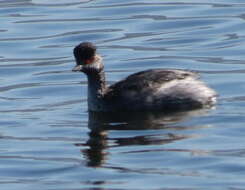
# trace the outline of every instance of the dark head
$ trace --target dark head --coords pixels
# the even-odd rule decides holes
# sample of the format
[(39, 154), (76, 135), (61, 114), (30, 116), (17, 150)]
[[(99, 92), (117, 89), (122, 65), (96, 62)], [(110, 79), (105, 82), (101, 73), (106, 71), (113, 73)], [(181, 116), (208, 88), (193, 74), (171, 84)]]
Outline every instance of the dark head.
[[(76, 61), (76, 65), (73, 69), (73, 71), (83, 71), (89, 68), (93, 68), (93, 67), (97, 68), (98, 66), (99, 65), (95, 63), (98, 62), (98, 57), (100, 56), (96, 55), (96, 49), (97, 49), (95, 45), (94, 45), (90, 42), (84, 42), (82, 43), (81, 43), (74, 48), (73, 53)], [(101, 59), (99, 60), (100, 62), (101, 60)]]
[(81, 43), (74, 48), (73, 52), (76, 62), (77, 65), (83, 65), (92, 63), (94, 60), (94, 58), (96, 54), (96, 45), (95, 47), (92, 43), (88, 42), (84, 42), (82, 43)]

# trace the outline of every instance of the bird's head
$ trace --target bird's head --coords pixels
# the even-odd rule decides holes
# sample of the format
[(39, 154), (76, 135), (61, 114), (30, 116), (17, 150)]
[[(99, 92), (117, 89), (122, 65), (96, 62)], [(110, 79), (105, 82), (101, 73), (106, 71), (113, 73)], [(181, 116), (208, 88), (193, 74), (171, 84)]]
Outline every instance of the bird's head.
[(76, 46), (73, 51), (76, 62), (76, 66), (74, 67), (72, 71), (77, 72), (83, 72), (87, 74), (90, 72), (99, 72), (103, 70), (102, 58), (98, 55), (96, 53), (96, 46), (89, 42), (83, 42)]

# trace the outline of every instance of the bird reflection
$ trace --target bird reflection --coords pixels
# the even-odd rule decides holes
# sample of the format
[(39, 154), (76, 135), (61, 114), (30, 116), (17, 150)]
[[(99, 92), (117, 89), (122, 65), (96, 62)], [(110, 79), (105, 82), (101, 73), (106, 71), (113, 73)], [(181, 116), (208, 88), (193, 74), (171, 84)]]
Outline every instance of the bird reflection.
[[(171, 114), (161, 113), (153, 113), (155, 112), (147, 113), (103, 113), (89, 112), (89, 117), (88, 126), (90, 130), (89, 135), (89, 139), (85, 145), (89, 148), (81, 150), (82, 154), (86, 157), (87, 166), (92, 167), (101, 167), (105, 162), (109, 156), (108, 149), (114, 147), (128, 146), (135, 145), (152, 145), (165, 144), (184, 139), (193, 137), (190, 135), (183, 135), (175, 134), (172, 132), (168, 132), (161, 134), (142, 135), (130, 137), (118, 137), (114, 138), (108, 137), (108, 132), (112, 130), (152, 130), (163, 129), (180, 130), (190, 129), (194, 127), (190, 126), (183, 126), (180, 123), (192, 117), (206, 114), (208, 110), (201, 109), (203, 110), (198, 110), (192, 111), (175, 113)], [(81, 144), (76, 144), (76, 146), (81, 146)]]

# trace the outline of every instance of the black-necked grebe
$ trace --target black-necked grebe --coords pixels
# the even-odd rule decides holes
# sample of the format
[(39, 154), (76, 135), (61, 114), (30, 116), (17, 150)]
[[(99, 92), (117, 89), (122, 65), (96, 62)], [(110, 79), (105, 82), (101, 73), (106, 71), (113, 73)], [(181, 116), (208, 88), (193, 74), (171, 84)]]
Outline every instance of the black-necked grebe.
[(96, 48), (91, 42), (84, 42), (74, 48), (74, 54), (76, 61), (76, 65), (73, 70), (82, 72), (86, 74), (88, 79), (88, 110), (91, 111), (107, 112), (116, 111), (161, 111), (168, 112), (194, 109), (212, 106), (216, 101), (216, 92), (208, 87), (200, 80), (198, 74), (189, 71), (172, 69), (154, 69), (142, 71), (131, 75), (125, 79), (110, 86), (106, 85), (104, 69), (102, 62), (102, 58), (96, 54)]

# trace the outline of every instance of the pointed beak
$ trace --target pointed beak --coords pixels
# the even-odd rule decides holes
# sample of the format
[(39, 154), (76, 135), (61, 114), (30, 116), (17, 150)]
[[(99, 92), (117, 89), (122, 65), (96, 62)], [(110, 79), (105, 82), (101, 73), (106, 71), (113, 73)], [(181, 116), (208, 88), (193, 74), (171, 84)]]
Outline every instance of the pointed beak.
[(80, 71), (81, 73), (83, 66), (81, 65), (77, 65), (71, 70), (74, 72), (79, 72)]

